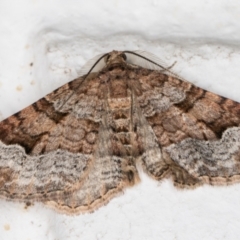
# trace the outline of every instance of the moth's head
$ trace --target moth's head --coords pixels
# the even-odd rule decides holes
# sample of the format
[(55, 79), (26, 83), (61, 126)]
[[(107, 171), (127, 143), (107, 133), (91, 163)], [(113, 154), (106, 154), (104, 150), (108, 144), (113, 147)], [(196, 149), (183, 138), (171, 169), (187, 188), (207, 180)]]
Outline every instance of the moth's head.
[(106, 64), (106, 65), (110, 66), (108, 65), (122, 64), (126, 64), (126, 62), (127, 58), (125, 53), (121, 51), (114, 51), (116, 50), (113, 51), (109, 53), (105, 56), (104, 60)]

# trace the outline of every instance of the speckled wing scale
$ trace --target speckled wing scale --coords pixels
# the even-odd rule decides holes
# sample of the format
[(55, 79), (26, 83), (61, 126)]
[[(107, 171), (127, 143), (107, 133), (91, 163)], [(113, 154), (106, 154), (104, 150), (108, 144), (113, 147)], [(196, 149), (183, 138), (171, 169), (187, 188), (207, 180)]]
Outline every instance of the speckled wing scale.
[[(92, 211), (105, 204), (118, 193), (122, 192), (126, 187), (135, 185), (139, 180), (136, 164), (140, 162), (145, 172), (151, 177), (157, 180), (161, 180), (165, 177), (171, 177), (177, 187), (193, 187), (206, 183), (221, 185), (239, 182), (240, 178), (240, 104), (199, 88), (180, 78), (166, 68), (152, 61), (152, 65), (157, 69), (148, 69), (127, 59), (135, 57), (146, 62), (151, 62), (147, 57), (136, 52), (126, 51), (122, 52), (114, 51), (100, 57), (89, 73), (61, 87), (25, 109), (6, 119), (0, 123), (0, 197), (10, 200), (29, 202), (39, 201), (61, 212), (69, 214), (75, 214)], [(104, 67), (96, 72), (92, 70), (96, 65), (105, 59)]]

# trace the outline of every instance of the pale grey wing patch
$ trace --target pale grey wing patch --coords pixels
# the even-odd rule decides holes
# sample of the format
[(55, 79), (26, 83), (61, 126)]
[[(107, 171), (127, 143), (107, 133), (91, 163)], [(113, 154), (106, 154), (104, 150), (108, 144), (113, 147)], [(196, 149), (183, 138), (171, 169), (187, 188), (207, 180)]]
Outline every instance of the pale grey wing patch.
[(166, 111), (174, 104), (181, 102), (186, 96), (185, 92), (180, 88), (175, 87), (170, 85), (165, 84), (164, 88), (156, 88), (145, 92), (140, 96), (138, 97), (138, 101), (142, 111), (145, 117), (152, 116), (156, 113), (160, 113)]
[(67, 105), (72, 106), (72, 114), (76, 117), (78, 118), (89, 119), (96, 122), (100, 122), (101, 120), (104, 109), (104, 104), (102, 100), (98, 99), (98, 97), (93, 97), (95, 96), (87, 97), (82, 95), (78, 97), (78, 102), (73, 105), (70, 99), (66, 104), (66, 108), (67, 106)]
[[(77, 89), (73, 90), (74, 89), (69, 89), (65, 91), (64, 92), (63, 96), (59, 97), (54, 97), (50, 94), (46, 96), (46, 99), (53, 103), (54, 108), (56, 111), (66, 113), (71, 112), (71, 116), (72, 115), (77, 118), (88, 119), (96, 122), (100, 122), (102, 117), (102, 113), (104, 112), (104, 101), (98, 98), (100, 97), (92, 95), (91, 96), (87, 96), (84, 94), (80, 92), (78, 94)], [(91, 86), (93, 92), (98, 90), (99, 84), (96, 84)], [(85, 87), (83, 86), (87, 84), (88, 79), (82, 79), (83, 82), (81, 87)]]
[(84, 154), (75, 154), (59, 149), (58, 150), (41, 155), (34, 156), (27, 155), (22, 147), (18, 145), (10, 145), (8, 146), (0, 142), (0, 152), (1, 150), (0, 163), (1, 174), (0, 181), (0, 194), (2, 198), (13, 199), (22, 201), (29, 200), (40, 200), (48, 198), (62, 192), (69, 192), (79, 188), (81, 183), (89, 169), (89, 166), (92, 160), (92, 156)]
[(130, 164), (128, 159), (123, 157), (117, 156), (112, 156), (112, 146), (111, 144), (113, 135), (109, 129), (103, 126), (102, 126), (99, 132), (99, 140), (97, 150), (94, 156), (94, 164), (89, 172), (80, 188), (76, 191), (66, 196), (62, 195), (55, 199), (50, 199), (50, 201), (44, 201), (45, 204), (55, 209), (60, 212), (68, 214), (75, 214), (94, 211), (96, 209), (110, 201), (113, 197), (121, 193), (125, 188), (133, 185), (139, 181), (139, 178), (137, 170), (135, 166)]
[(83, 184), (80, 189), (66, 196), (60, 196), (56, 199), (43, 202), (47, 205), (55, 209), (60, 212), (68, 214), (75, 214), (94, 211), (96, 209), (110, 201), (113, 197), (121, 193), (124, 189), (130, 185), (127, 176), (126, 172), (130, 170), (126, 166), (126, 159), (114, 156), (111, 157), (99, 158), (95, 161), (94, 165), (89, 174), (85, 179)]
[(231, 182), (240, 182), (240, 127), (233, 127), (226, 130), (223, 134), (221, 140), (210, 141), (206, 141), (188, 138), (179, 143), (170, 145), (163, 150), (167, 152), (172, 160), (187, 171), (191, 175), (202, 180), (202, 181), (218, 185), (231, 180)]

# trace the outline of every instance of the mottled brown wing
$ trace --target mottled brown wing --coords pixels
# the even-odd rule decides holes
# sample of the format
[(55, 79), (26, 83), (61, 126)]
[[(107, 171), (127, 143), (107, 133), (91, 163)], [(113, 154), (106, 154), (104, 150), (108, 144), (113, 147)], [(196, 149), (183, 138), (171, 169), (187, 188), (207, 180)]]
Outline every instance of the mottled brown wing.
[[(88, 81), (83, 82), (83, 78), (79, 78), (61, 87), (32, 105), (6, 119), (0, 123), (0, 150), (1, 154), (0, 159), (0, 196), (5, 198), (19, 200), (40, 200), (47, 199), (53, 196), (55, 197), (59, 194), (70, 192), (79, 188), (93, 161), (93, 154), (96, 144), (99, 128), (99, 113), (97, 109), (98, 95), (86, 106), (86, 101), (81, 103), (82, 95), (75, 90), (81, 85), (83, 93), (89, 85)], [(95, 108), (95, 111), (88, 112), (89, 108)], [(91, 98), (91, 94), (86, 96), (86, 98)], [(93, 87), (90, 91), (94, 91)], [(86, 116), (81, 117), (81, 114)]]
[[(129, 125), (131, 106), (127, 92), (126, 82), (114, 77), (120, 71), (117, 67), (114, 71), (90, 75), (85, 79), (80, 78), (67, 84), (20, 112), (0, 123), (0, 149), (1, 153), (0, 162), (0, 196), (10, 199), (26, 201), (40, 201), (62, 212), (70, 214), (91, 211), (107, 202), (114, 196), (128, 186), (134, 185), (139, 179), (134, 160), (129, 149), (128, 140), (132, 133), (124, 132)], [(121, 91), (126, 98), (120, 98)], [(129, 116), (122, 115), (122, 109)]]
[(144, 117), (154, 133), (157, 144), (161, 151), (161, 156), (154, 162), (148, 158), (143, 158), (143, 165), (147, 172), (156, 179), (160, 179), (168, 174), (172, 176), (176, 185), (180, 187), (185, 187), (197, 185), (205, 183), (216, 184), (226, 184), (240, 180), (240, 166), (239, 162), (240, 158), (240, 104), (197, 87), (189, 83), (164, 74), (158, 71), (149, 71), (145, 70), (145, 77), (139, 78), (140, 83), (136, 91), (137, 99), (139, 106)]

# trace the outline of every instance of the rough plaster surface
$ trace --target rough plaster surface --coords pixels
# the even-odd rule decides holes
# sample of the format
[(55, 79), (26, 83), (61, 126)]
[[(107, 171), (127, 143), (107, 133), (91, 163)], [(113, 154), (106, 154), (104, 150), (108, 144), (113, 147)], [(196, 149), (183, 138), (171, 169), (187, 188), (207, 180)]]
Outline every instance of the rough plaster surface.
[[(186, 79), (203, 88), (236, 100), (240, 102), (240, 70), (239, 66), (240, 56), (240, 3), (236, 0), (229, 1), (175, 0), (171, 1), (145, 0), (98, 1), (54, 0), (49, 1), (33, 0), (1, 0), (0, 5), (0, 118), (5, 118), (27, 106), (66, 82), (78, 76), (84, 63), (97, 54), (114, 50), (134, 50), (141, 49), (153, 53), (169, 65), (177, 61), (173, 70)], [(217, 187), (205, 186), (192, 190), (176, 190), (169, 179), (158, 183), (141, 174), (142, 182), (136, 187), (126, 190), (124, 194), (113, 200), (106, 206), (93, 213), (72, 217), (59, 214), (39, 204), (27, 208), (22, 204), (0, 201), (0, 239), (53, 239), (57, 240), (72, 239), (120, 239), (145, 239), (238, 239), (240, 223), (240, 184), (227, 187)]]

